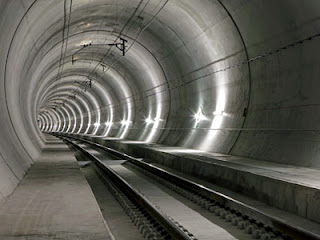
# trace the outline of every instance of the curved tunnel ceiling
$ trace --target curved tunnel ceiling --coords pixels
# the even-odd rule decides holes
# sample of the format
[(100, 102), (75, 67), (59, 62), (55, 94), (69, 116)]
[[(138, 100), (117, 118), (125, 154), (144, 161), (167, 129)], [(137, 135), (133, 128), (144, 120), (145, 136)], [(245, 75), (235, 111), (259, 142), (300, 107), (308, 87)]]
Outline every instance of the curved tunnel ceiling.
[[(320, 166), (320, 162), (316, 160), (319, 154), (317, 145), (319, 137), (318, 119), (320, 115), (319, 106), (318, 82), (320, 55), (314, 53), (314, 49), (319, 49), (320, 22), (319, 17), (320, 2), (316, 0), (300, 1), (198, 0), (78, 0), (38, 1), (25, 0), (21, 1), (3, 1), (0, 5), (2, 35), (0, 37), (1, 47), (1, 109), (2, 115), (0, 119), (3, 133), (10, 140), (0, 145), (1, 158), (19, 179), (26, 168), (40, 153), (45, 140), (41, 131), (89, 134), (117, 139), (125, 139), (176, 146), (307, 166)], [(122, 50), (122, 39), (126, 40), (124, 57)]]

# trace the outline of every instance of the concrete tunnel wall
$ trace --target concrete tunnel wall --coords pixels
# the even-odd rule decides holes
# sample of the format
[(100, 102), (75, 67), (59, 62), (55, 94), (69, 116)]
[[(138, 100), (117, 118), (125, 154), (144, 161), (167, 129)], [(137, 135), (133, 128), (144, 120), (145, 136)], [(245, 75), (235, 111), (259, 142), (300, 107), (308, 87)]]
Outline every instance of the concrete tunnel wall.
[[(46, 143), (42, 131), (56, 131), (89, 134), (185, 147), (307, 167), (319, 167), (319, 78), (320, 74), (319, 37), (311, 37), (320, 33), (320, 2), (316, 0), (301, 1), (297, 0), (162, 0), (141, 1), (135, 0), (72, 0), (61, 1), (17, 0), (12, 1), (2, 0), (0, 4), (0, 111), (1, 140), (0, 145), (0, 200), (10, 194), (39, 155)], [(118, 49), (105, 44), (119, 41), (119, 35), (129, 41), (125, 57)], [(87, 83), (90, 78), (92, 85), (91, 89)], [(92, 45), (84, 48), (84, 43)]]

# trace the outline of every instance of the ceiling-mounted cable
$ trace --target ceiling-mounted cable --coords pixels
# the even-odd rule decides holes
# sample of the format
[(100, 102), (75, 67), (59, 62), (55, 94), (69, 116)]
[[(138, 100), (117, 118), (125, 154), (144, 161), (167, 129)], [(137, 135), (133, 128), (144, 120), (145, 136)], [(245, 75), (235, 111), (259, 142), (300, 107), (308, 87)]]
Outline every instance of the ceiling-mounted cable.
[[(66, 18), (67, 0), (64, 0), (64, 13), (63, 22), (62, 37), (62, 41), (60, 53), (59, 65), (58, 69), (58, 73), (57, 73), (55, 82), (56, 88), (58, 84), (58, 80), (60, 75), (60, 71), (62, 66), (63, 56), (64, 47), (65, 39), (65, 35), (66, 21), (67, 23)], [(56, 93), (55, 92), (53, 88), (52, 94)]]
[(131, 24), (128, 29), (127, 29), (125, 33), (122, 34), (127, 35), (128, 35), (129, 30), (131, 29), (134, 24), (136, 24), (137, 21), (141, 21), (141, 19), (142, 21), (141, 16), (147, 6), (150, 2), (150, 0), (146, 0), (148, 1), (146, 3), (137, 15), (137, 19), (133, 22)]
[[(130, 49), (141, 35), (150, 25), (155, 19), (157, 16), (159, 14), (169, 1), (170, 0), (166, 0), (164, 3), (150, 19), (146, 25), (141, 29), (133, 41), (130, 45), (125, 51), (128, 52)], [(137, 12), (144, 0), (141, 0), (135, 10), (131, 16), (127, 21), (121, 30), (118, 37), (115, 39), (114, 43), (119, 39), (121, 35), (124, 31)], [(110, 47), (99, 61), (92, 71), (88, 74), (87, 78), (91, 80), (90, 76), (94, 73), (95, 73), (97, 68), (100, 66), (103, 61), (103, 59), (107, 56), (111, 49), (111, 45)], [(121, 56), (111, 64), (108, 68), (104, 69), (103, 73), (94, 80), (92, 81), (92, 85), (96, 83), (100, 77), (117, 63), (124, 57), (122, 56)], [(81, 89), (80, 85), (78, 88), (73, 91), (74, 97), (80, 88), (81, 91)], [(150, 1), (150, 0), (144, 5), (143, 9), (145, 9), (145, 8)], [(155, 7), (159, 6), (159, 4), (163, 1), (159, 1), (158, 5)], [(129, 30), (131, 27), (134, 23), (130, 25)], [(142, 12), (141, 10), (139, 14), (143, 13)], [(138, 18), (134, 21), (136, 22)], [(128, 28), (127, 31), (128, 33)]]
[[(126, 28), (130, 22), (134, 17), (142, 4), (144, 0), (140, 0), (139, 4), (138, 5), (135, 9), (131, 16), (130, 17), (124, 25), (119, 33), (119, 36), (114, 40), (113, 45), (114, 43), (115, 45), (119, 38), (120, 39), (123, 32)], [(111, 45), (109, 48), (103, 56), (99, 61), (97, 65), (94, 68), (88, 75), (87, 78), (89, 79), (92, 74), (93, 74), (103, 61), (103, 59), (107, 56), (110, 51), (112, 47)], [(77, 91), (77, 90), (78, 89), (74, 90)]]
[[(135, 43), (137, 40), (146, 29), (147, 29), (157, 16), (159, 14), (169, 1), (170, 0), (166, 0), (164, 4), (161, 7), (156, 13), (149, 21), (141, 30), (131, 44), (127, 49), (126, 52), (128, 52)], [(115, 61), (107, 68), (103, 72), (97, 79), (99, 78), (106, 72), (111, 68), (124, 57), (122, 56)], [(92, 83), (94, 84), (98, 81), (96, 80)], [(100, 65), (100, 61), (99, 64), (97, 65)]]
[[(223, 72), (246, 65), (249, 62), (253, 62), (261, 60), (267, 57), (280, 52), (296, 47), (312, 40), (319, 39), (320, 37), (320, 33), (319, 33), (307, 37), (301, 40), (296, 41), (292, 43), (286, 45), (264, 53), (244, 61), (239, 62), (229, 66), (195, 78), (191, 79), (190, 80), (163, 90), (148, 94), (143, 97), (139, 99), (133, 99), (137, 96), (141, 96), (141, 93), (129, 96), (125, 98), (119, 100), (119, 102), (126, 101), (126, 103), (120, 103), (116, 105), (112, 104), (109, 104), (102, 107), (104, 108), (109, 108), (107, 107), (117, 108), (123, 106), (123, 105), (128, 103), (127, 100), (132, 98), (131, 102), (137, 101), (141, 101), (149, 97), (169, 91), (173, 90), (178, 89), (185, 86), (209, 76), (215, 74), (222, 72)], [(146, 93), (149, 91), (154, 90), (160, 87), (165, 85), (165, 83), (162, 83), (158, 85), (142, 92), (142, 93)]]
[[(55, 83), (57, 89), (59, 81), (60, 80), (64, 65), (65, 57), (67, 50), (69, 34), (70, 25), (72, 9), (72, 0), (70, 0), (69, 9), (69, 16), (67, 20), (67, 0), (64, 0), (64, 13), (63, 22), (62, 39), (62, 43), (60, 55), (59, 66), (57, 75)], [(54, 89), (51, 94), (54, 94), (56, 89)]]

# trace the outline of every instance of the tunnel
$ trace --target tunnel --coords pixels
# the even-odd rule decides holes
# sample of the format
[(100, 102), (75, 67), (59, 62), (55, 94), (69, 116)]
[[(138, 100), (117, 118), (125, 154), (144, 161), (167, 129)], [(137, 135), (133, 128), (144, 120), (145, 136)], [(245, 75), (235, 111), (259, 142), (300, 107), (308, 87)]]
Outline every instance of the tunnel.
[[(320, 147), (319, 143), (320, 95), (318, 91), (320, 70), (320, 2), (316, 0), (134, 0), (0, 0), (0, 127), (0, 222), (10, 222), (6, 213), (22, 187), (37, 166), (54, 141), (71, 137), (91, 141), (164, 167), (169, 171), (216, 184), (220, 187), (262, 203), (269, 208), (274, 208), (274, 216), (297, 220), (288, 225), (312, 232), (314, 239), (320, 239)], [(20, 212), (10, 220), (21, 222), (10, 232), (6, 223), (0, 230), (0, 239), (61, 239), (46, 235), (37, 236), (17, 231), (22, 220)], [(57, 158), (66, 159), (73, 150), (51, 150), (52, 165), (40, 166), (51, 168)], [(24, 189), (25, 202), (35, 194)], [(295, 239), (313, 239), (303, 237)]]

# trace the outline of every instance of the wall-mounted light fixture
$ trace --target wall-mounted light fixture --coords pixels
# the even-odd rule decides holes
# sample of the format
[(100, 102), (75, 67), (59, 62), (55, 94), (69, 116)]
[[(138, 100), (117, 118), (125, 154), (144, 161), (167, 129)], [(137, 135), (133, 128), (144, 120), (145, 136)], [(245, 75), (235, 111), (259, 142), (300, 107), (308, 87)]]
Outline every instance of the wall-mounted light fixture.
[(120, 43), (116, 43), (108, 44), (106, 45), (112, 46), (116, 46), (116, 48), (118, 48), (121, 52), (122, 50), (122, 55), (125, 56), (126, 48), (126, 42), (128, 42), (128, 41), (120, 37)]
[(200, 107), (198, 111), (194, 116), (195, 120), (196, 120), (196, 124), (199, 124), (201, 120), (205, 120), (206, 119), (202, 112), (202, 110)]
[(222, 111), (214, 111), (213, 114), (215, 116), (220, 116), (224, 115), (224, 112)]
[(157, 118), (154, 118), (155, 123), (156, 122), (160, 122), (165, 121), (159, 117), (155, 117)]
[(123, 125), (127, 125), (131, 123), (131, 121), (129, 120), (122, 120), (121, 123)]
[(113, 123), (111, 122), (106, 122), (105, 125), (108, 126), (112, 126)]
[(145, 119), (145, 122), (148, 124), (154, 123), (154, 122), (150, 116), (149, 117)]

